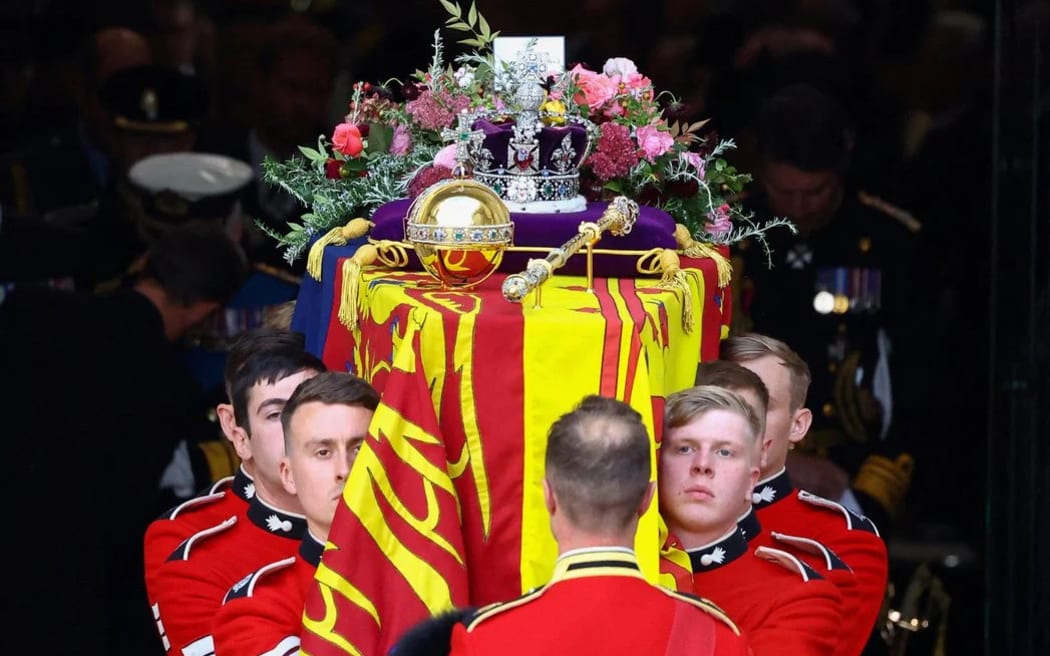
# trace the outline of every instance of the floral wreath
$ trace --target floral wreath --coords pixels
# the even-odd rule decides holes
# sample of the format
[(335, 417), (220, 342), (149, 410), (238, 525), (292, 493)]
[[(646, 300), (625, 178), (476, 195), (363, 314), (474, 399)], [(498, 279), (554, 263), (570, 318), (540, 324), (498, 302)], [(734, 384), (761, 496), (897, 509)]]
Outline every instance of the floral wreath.
[[(501, 92), (508, 90), (508, 70), (493, 57), (492, 45), (499, 32), (494, 32), (473, 3), (466, 13), (457, 2), (439, 0), (449, 14), (445, 27), (468, 35), (457, 42), (474, 49), (455, 58), (456, 68), (446, 64), (440, 29), (434, 32), (433, 56), (427, 70), (416, 71), (407, 83), (392, 79), (383, 84), (355, 83), (345, 120), (334, 128), (331, 136), (319, 136), (316, 148), (300, 146), (301, 155), (285, 161), (264, 160), (264, 181), (281, 187), (310, 209), (282, 235), (264, 224), (259, 226), (283, 247), (286, 261), (296, 261), (315, 238), (346, 222), (349, 217), (370, 216), (381, 205), (400, 198), (416, 196), (432, 184), (451, 176), (456, 163), (455, 146), (445, 146), (447, 134), (461, 112), (494, 114), (502, 110)], [(630, 59), (619, 57), (607, 60), (600, 72), (577, 65), (567, 71), (551, 72), (544, 84), (546, 95), (540, 111), (546, 125), (561, 125), (570, 117), (588, 124), (594, 148), (580, 166), (581, 192), (591, 201), (622, 194), (667, 212), (700, 243), (731, 244), (753, 237), (764, 249), (769, 262), (771, 252), (763, 233), (781, 225), (795, 232), (794, 224), (784, 218), (760, 222), (738, 200), (751, 176), (738, 170), (722, 157), (736, 143), (700, 133), (707, 122), (668, 121), (667, 114), (682, 106), (669, 92), (658, 92)]]

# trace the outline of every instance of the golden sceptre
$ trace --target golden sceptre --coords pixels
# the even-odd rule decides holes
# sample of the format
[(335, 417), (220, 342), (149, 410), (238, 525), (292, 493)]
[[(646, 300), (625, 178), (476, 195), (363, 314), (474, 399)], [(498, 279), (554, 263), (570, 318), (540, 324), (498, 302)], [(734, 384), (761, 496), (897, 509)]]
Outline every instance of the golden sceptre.
[[(528, 261), (525, 271), (507, 276), (502, 285), (503, 296), (509, 301), (519, 303), (533, 290), (539, 290), (540, 286), (552, 275), (553, 271), (563, 266), (569, 258), (582, 248), (591, 246), (600, 239), (602, 234), (607, 230), (617, 236), (629, 234), (638, 216), (639, 207), (636, 202), (623, 196), (618, 196), (612, 200), (607, 208), (596, 222), (584, 222), (580, 224), (578, 234), (561, 246), (552, 250), (545, 259), (532, 259)], [(588, 268), (588, 279), (590, 282), (592, 271)]]

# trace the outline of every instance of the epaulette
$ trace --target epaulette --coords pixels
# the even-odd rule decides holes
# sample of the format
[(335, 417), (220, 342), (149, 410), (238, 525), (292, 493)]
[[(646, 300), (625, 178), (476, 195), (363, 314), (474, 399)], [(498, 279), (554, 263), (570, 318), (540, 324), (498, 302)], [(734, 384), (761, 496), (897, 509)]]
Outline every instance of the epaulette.
[(882, 537), (874, 523), (867, 518), (854, 513), (844, 506), (838, 503), (803, 490), (798, 490), (798, 497), (799, 500), (810, 505), (836, 512), (842, 515), (848, 530), (861, 530), (872, 533), (877, 536)]
[(809, 538), (770, 531), (773, 539), (807, 553), (818, 556), (824, 560), (826, 571), (841, 570), (852, 571), (847, 564), (838, 557), (832, 550), (816, 540)]
[(662, 586), (656, 586), (659, 590), (675, 599), (686, 603), (699, 609), (715, 619), (720, 621), (729, 627), (735, 635), (740, 635), (740, 631), (738, 627), (720, 607), (710, 600), (691, 594), (668, 589)]
[(900, 222), (909, 232), (916, 233), (920, 232), (923, 224), (919, 221), (909, 212), (888, 202), (881, 198), (863, 191), (857, 191), (857, 197), (861, 204), (876, 210)]
[(229, 529), (237, 522), (237, 516), (232, 516), (219, 524), (202, 530), (196, 533), (183, 541), (166, 560), (170, 561), (189, 560), (191, 549), (200, 541)]
[(763, 546), (758, 548), (753, 552), (757, 557), (781, 566), (790, 571), (800, 576), (804, 582), (808, 582), (812, 580), (819, 580), (823, 578), (820, 574), (794, 555), (785, 551)]
[(295, 563), (296, 557), (292, 556), (266, 565), (250, 573), (236, 583), (228, 590), (223, 599), (223, 604), (235, 599), (252, 597), (256, 584), (268, 574), (287, 568)]
[(166, 512), (162, 518), (172, 520), (185, 511), (192, 510), (209, 505), (224, 498), (226, 491), (218, 491), (191, 498), (178, 505)]
[(463, 622), (467, 630), (471, 631), (483, 622), (502, 613), (526, 604), (540, 597), (548, 586), (542, 586), (531, 591), (516, 599), (504, 602), (497, 602), (481, 608), (471, 617), (465, 618)]

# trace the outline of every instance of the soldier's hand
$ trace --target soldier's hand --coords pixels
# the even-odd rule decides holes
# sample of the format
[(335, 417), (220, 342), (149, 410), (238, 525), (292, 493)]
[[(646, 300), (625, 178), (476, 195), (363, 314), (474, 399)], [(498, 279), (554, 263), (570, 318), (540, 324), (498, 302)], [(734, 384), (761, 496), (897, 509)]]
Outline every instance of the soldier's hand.
[(841, 498), (849, 484), (849, 476), (846, 471), (831, 461), (814, 455), (800, 453), (792, 451), (788, 453), (786, 466), (792, 482), (798, 488), (803, 489), (822, 497), (836, 501)]

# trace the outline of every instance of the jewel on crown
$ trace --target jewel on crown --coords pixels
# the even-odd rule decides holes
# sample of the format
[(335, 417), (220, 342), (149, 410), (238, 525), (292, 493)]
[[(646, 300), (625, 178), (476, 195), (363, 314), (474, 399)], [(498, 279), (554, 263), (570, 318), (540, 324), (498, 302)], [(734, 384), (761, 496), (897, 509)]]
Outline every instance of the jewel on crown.
[(546, 213), (584, 211), (587, 202), (580, 194), (579, 167), (590, 151), (593, 124), (582, 117), (550, 109), (543, 83), (549, 74), (550, 61), (546, 53), (537, 51), (531, 42), (496, 74), (495, 89), (500, 110), (489, 110), (474, 114), (465, 140), (472, 162), (474, 179), (492, 188), (512, 211)]

